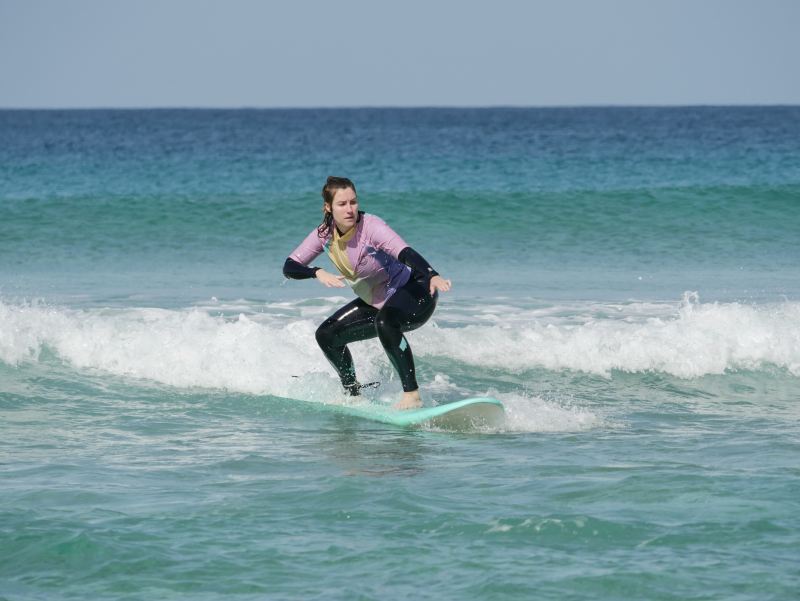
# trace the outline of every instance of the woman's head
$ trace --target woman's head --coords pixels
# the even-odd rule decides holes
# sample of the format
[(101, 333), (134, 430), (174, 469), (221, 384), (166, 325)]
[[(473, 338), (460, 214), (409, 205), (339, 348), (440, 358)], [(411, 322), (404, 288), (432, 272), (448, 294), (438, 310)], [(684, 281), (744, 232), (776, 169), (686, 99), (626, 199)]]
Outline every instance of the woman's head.
[(329, 206), (332, 202), (335, 194), (340, 190), (351, 188), (355, 194), (356, 189), (354, 183), (348, 178), (343, 177), (329, 176), (327, 179), (325, 184), (322, 189), (322, 195), (324, 202), (324, 204)]
[(356, 224), (359, 215), (357, 198), (355, 186), (349, 178), (329, 176), (322, 190), (324, 219), (318, 230), (318, 234), (323, 237), (330, 233), (333, 223), (343, 233), (348, 231)]

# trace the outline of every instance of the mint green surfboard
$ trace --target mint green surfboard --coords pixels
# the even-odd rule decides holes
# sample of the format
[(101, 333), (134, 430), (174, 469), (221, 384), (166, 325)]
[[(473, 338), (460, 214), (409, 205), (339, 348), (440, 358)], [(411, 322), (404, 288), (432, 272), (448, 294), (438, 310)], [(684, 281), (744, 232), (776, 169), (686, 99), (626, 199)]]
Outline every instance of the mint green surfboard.
[(337, 413), (403, 427), (409, 427), (426, 425), (449, 430), (469, 430), (502, 426), (504, 419), (504, 407), (499, 400), (489, 397), (473, 397), (432, 407), (410, 410), (394, 410), (387, 406), (370, 403), (354, 404), (355, 405), (319, 403), (320, 408)]

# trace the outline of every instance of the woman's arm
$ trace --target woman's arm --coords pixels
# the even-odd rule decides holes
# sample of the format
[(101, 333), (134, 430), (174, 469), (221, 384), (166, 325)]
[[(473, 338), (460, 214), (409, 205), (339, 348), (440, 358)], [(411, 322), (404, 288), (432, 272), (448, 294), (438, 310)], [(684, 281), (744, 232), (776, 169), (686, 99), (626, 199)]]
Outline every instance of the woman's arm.
[(398, 259), (412, 269), (415, 273), (420, 274), (429, 279), (429, 291), (432, 296), (436, 290), (444, 292), (449, 291), (452, 285), (451, 281), (443, 279), (430, 265), (423, 257), (412, 248), (407, 246), (398, 255)]
[(283, 267), (283, 276), (292, 279), (305, 279), (316, 278), (327, 287), (344, 287), (343, 276), (335, 276), (318, 267), (311, 267), (307, 265), (323, 252), (324, 247), (323, 241), (319, 236), (315, 228), (290, 255), (286, 260)]
[(382, 220), (375, 216), (370, 216), (370, 225), (372, 229), (372, 240), (375, 245), (411, 268), (414, 272), (428, 279), (431, 296), (438, 290), (444, 292), (449, 290), (452, 285), (450, 281), (441, 278), (425, 259), (405, 243), (401, 237), (395, 232)]
[(347, 285), (343, 282), (344, 276), (337, 276), (328, 272), (321, 268), (317, 267), (308, 267), (289, 257), (285, 261), (283, 269), (283, 275), (288, 278), (293, 279), (303, 279), (316, 278), (327, 287), (344, 287)]
[(439, 275), (422, 256), (409, 246), (406, 246), (398, 255), (398, 259), (403, 263), (411, 268), (414, 272), (427, 278)]
[(288, 256), (283, 267), (283, 274), (286, 278), (299, 280), (312, 278), (316, 277), (316, 272), (321, 268), (317, 267), (312, 267), (306, 266)]
[(311, 262), (322, 253), (324, 249), (323, 240), (319, 238), (316, 229), (313, 229), (295, 250), (291, 253), (284, 264), (283, 273), (287, 278), (296, 279), (305, 279), (314, 277), (314, 273), (317, 268), (307, 267)]

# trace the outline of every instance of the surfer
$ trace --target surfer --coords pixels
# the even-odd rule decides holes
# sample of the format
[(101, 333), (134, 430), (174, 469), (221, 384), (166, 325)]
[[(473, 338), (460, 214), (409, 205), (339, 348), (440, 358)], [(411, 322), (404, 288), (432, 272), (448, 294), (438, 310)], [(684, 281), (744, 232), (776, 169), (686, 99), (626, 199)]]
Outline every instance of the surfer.
[[(322, 190), (324, 219), (285, 260), (283, 275), (292, 279), (316, 278), (325, 287), (343, 287), (348, 283), (359, 297), (338, 310), (321, 324), (316, 332), (316, 339), (323, 352), (336, 371), (346, 392), (357, 397), (361, 387), (356, 378), (352, 357), (347, 347), (349, 343), (378, 337), (400, 378), (404, 392), (402, 398), (394, 407), (398, 409), (413, 409), (422, 405), (419, 393), (411, 349), (403, 333), (418, 328), (428, 320), (434, 311), (439, 293), (450, 290), (451, 282), (442, 278), (430, 265), (379, 217), (360, 211), (355, 185), (349, 178), (328, 177)], [(327, 252), (340, 274), (336, 275), (309, 265), (323, 250)]]

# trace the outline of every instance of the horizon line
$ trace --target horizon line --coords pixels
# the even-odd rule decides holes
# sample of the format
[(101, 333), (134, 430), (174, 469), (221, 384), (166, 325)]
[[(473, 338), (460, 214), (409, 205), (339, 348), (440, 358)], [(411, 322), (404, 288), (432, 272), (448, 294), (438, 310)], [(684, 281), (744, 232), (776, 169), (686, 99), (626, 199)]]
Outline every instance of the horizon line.
[(263, 106), (251, 105), (229, 106), (195, 105), (110, 106), (46, 106), (42, 107), (0, 106), (0, 111), (77, 111), (110, 110), (130, 111), (143, 110), (165, 111), (170, 110), (254, 110), (277, 110), (281, 111), (328, 110), (450, 110), (531, 109), (604, 109), (691, 108), (795, 108), (800, 107), (800, 103), (697, 103), (675, 104), (599, 104), (552, 104), (532, 105), (510, 104), (470, 105), (379, 105), (289, 106)]

